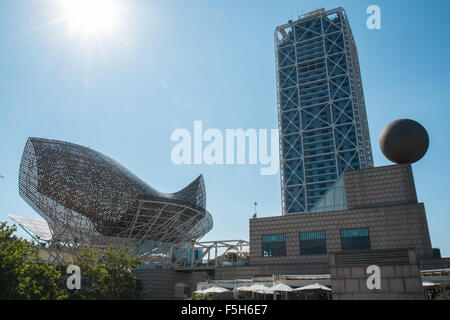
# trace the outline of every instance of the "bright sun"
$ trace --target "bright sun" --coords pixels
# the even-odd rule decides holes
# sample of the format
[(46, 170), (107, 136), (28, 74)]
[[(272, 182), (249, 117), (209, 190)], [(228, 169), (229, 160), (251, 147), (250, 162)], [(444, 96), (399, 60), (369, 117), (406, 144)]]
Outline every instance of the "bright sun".
[(81, 34), (85, 36), (96, 35), (113, 32), (117, 25), (120, 12), (119, 7), (116, 0), (65, 0), (63, 8), (64, 10), (64, 18), (68, 28), (71, 33)]

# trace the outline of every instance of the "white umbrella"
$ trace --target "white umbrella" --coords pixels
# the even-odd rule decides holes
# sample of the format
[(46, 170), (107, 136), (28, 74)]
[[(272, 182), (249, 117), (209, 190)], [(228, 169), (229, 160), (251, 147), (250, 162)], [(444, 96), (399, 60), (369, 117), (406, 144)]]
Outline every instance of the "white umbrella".
[(271, 288), (265, 287), (255, 291), (258, 294), (263, 294), (264, 298), (265, 301), (265, 299), (266, 294), (274, 294), (274, 292)]
[(273, 291), (269, 288), (263, 285), (259, 284), (254, 284), (250, 286), (239, 287), (235, 289), (238, 291), (242, 291), (249, 292), (255, 293), (264, 294), (273, 294)]
[(236, 290), (241, 291), (245, 291), (256, 292), (258, 291), (267, 289), (267, 287), (263, 285), (259, 284), (254, 284), (250, 286), (245, 286), (236, 288)]
[(240, 291), (249, 291), (246, 289), (250, 287), (248, 286), (242, 286), (240, 287), (235, 287), (235, 289), (233, 290)]
[(313, 284), (299, 288), (293, 289), (293, 291), (300, 291), (313, 290), (317, 290), (332, 291), (331, 289), (318, 283), (314, 283), (316, 284)]
[(267, 287), (260, 289), (255, 291), (255, 292), (263, 294), (272, 294), (275, 292), (271, 289), (273, 288), (268, 288)]
[(439, 285), (439, 283), (436, 283), (427, 281), (423, 281), (422, 283), (423, 287), (430, 287)]
[(230, 290), (220, 287), (212, 287), (202, 290), (198, 290), (193, 293), (200, 294), (207, 294), (214, 293), (212, 294), (219, 293), (217, 294), (228, 292), (230, 292)]
[[(286, 300), (288, 296), (288, 292), (292, 292), (293, 290), (291, 287), (283, 283), (278, 283), (280, 284), (275, 285), (270, 288), (273, 293), (278, 292), (284, 292), (284, 294)], [(274, 294), (274, 299), (276, 299), (276, 294)]]
[(293, 288), (283, 283), (278, 283), (280, 284), (275, 285), (270, 288), (272, 291), (281, 292), (289, 292), (293, 291)]
[(268, 289), (266, 286), (259, 284), (254, 284), (250, 286), (245, 286), (236, 288), (237, 291), (251, 292), (254, 293), (265, 293), (264, 291)]
[(243, 250), (237, 249), (231, 248), (233, 249), (229, 249), (225, 252), (228, 253), (247, 253), (250, 251), (246, 250), (242, 249)]
[(211, 287), (209, 288), (204, 290), (204, 293), (223, 293), (230, 292), (230, 290), (220, 287)]

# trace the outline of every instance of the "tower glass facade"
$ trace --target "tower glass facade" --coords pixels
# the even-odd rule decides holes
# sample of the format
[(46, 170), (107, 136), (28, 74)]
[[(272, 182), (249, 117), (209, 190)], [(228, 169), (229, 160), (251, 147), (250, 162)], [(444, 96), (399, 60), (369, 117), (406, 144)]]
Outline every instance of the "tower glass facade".
[(345, 11), (341, 8), (327, 11), (322, 9), (306, 14), (298, 19), (276, 28), (275, 35), (277, 73), (278, 107), (280, 138), (280, 155), (283, 214), (290, 214), (311, 212), (319, 201), (345, 171), (373, 167), (373, 163), (359, 63), (355, 43)]

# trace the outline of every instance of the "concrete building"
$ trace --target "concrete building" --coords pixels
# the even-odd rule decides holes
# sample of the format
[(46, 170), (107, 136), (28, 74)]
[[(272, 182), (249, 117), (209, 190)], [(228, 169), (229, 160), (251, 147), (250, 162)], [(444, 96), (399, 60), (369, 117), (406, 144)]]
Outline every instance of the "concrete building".
[(289, 214), (309, 212), (315, 208), (317, 202), (344, 172), (373, 166), (369, 133), (357, 50), (350, 26), (344, 9), (339, 8), (327, 11), (321, 9), (307, 14), (275, 29), (275, 37), (277, 73), (278, 107), (280, 139), (282, 200), (283, 214)]
[[(424, 299), (420, 270), (434, 269), (441, 270), (450, 268), (450, 258), (442, 259), (432, 248), (424, 205), (418, 202), (410, 163), (390, 166), (363, 169), (344, 173), (343, 180), (345, 207), (338, 210), (250, 219), (250, 260), (248, 266), (238, 267), (218, 267), (215, 271), (216, 279), (233, 279), (252, 278), (264, 275), (330, 275), (333, 292), (333, 299)], [(366, 287), (367, 278), (366, 269), (373, 264), (379, 265), (381, 269), (382, 289), (371, 291)]]
[[(344, 173), (337, 192), (333, 188), (324, 196), (337, 195), (346, 199), (335, 201), (340, 204), (339, 209), (293, 215), (284, 215), (249, 219), (250, 238), (248, 262), (244, 265), (236, 263), (216, 263), (212, 265), (198, 261), (183, 269), (143, 269), (135, 271), (139, 278), (155, 289), (148, 297), (154, 299), (169, 299), (186, 297), (200, 287), (220, 286), (232, 289), (238, 286), (259, 283), (269, 287), (275, 283), (286, 283), (294, 287), (309, 285), (317, 282), (332, 288), (332, 298), (338, 300), (379, 299), (426, 299), (422, 281), (440, 282), (450, 279), (450, 258), (441, 258), (438, 249), (433, 249), (430, 238), (425, 207), (417, 198), (411, 164), (398, 164), (387, 166), (362, 169)], [(379, 266), (380, 288), (369, 289), (368, 284), (368, 266)]]

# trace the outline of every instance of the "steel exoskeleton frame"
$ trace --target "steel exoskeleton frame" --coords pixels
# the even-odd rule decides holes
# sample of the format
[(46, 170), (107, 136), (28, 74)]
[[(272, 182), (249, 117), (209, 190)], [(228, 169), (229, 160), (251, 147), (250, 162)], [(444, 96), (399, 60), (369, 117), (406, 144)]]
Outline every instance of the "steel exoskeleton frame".
[(275, 28), (275, 49), (278, 101), (278, 118), (280, 133), (280, 159), (283, 214), (310, 212), (325, 193), (345, 171), (369, 167), (373, 166), (369, 132), (360, 71), (356, 46), (345, 11), (341, 8), (327, 11), (322, 9), (306, 14), (297, 20)]

